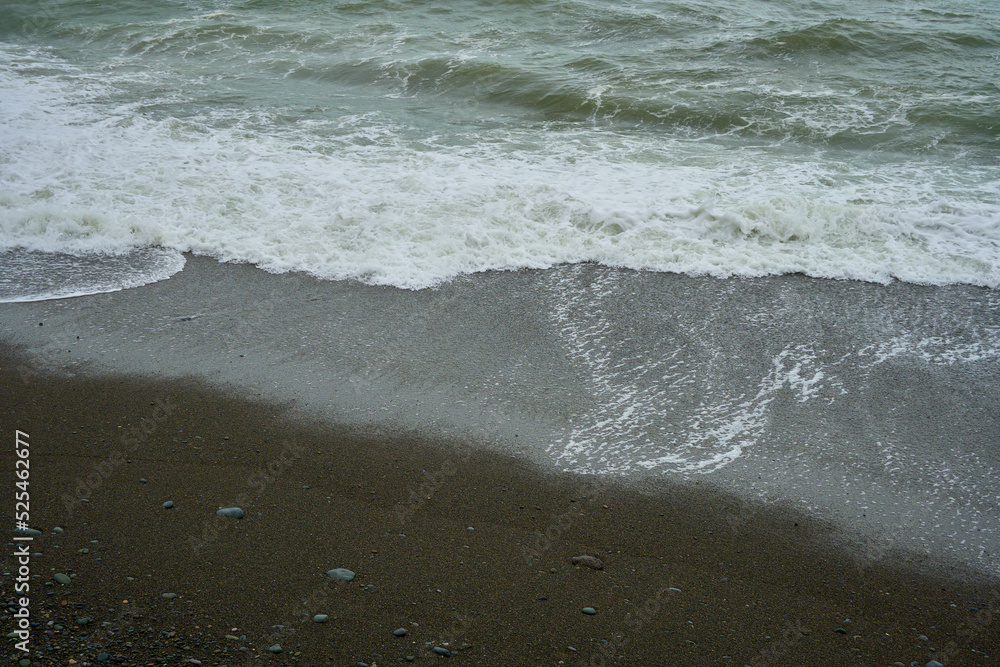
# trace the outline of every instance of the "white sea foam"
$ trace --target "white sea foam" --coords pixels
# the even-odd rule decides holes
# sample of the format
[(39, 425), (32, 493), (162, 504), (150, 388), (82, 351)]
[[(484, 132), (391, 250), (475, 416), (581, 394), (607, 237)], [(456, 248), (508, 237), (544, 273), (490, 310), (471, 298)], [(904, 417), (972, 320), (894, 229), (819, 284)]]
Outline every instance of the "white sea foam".
[[(969, 181), (965, 170), (916, 161), (856, 166), (758, 150), (581, 129), (552, 132), (484, 131), (476, 145), (445, 145), (433, 137), (416, 139), (377, 114), (283, 125), (252, 109), (219, 125), (211, 116), (153, 118), (136, 112), (140, 104), (111, 103), (110, 86), (63, 63), (34, 54), (6, 54), (0, 72), (0, 84), (7, 92), (0, 107), (0, 247), (69, 252), (120, 251), (127, 247), (156, 246), (256, 264), (270, 271), (302, 270), (330, 279), (351, 278), (409, 288), (424, 288), (464, 273), (592, 261), (612, 266), (719, 276), (754, 276), (795, 272), (824, 277), (1000, 286), (1000, 204), (988, 192), (989, 178)], [(24, 77), (16, 63), (61, 70), (60, 76)]]

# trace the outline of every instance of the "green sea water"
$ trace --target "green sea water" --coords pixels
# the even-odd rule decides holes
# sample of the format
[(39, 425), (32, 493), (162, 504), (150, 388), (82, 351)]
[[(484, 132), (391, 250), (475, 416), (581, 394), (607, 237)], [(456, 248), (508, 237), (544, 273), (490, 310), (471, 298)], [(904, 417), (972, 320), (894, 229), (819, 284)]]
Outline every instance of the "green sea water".
[(1000, 4), (980, 2), (742, 2), (656, 1), (382, 2), (176, 0), (164, 3), (10, 0), (0, 10), (0, 248), (83, 254), (150, 246), (257, 264), (272, 270), (305, 270), (321, 276), (424, 288), (463, 273), (590, 261), (649, 270), (728, 276), (797, 272), (826, 277), (1000, 286)]

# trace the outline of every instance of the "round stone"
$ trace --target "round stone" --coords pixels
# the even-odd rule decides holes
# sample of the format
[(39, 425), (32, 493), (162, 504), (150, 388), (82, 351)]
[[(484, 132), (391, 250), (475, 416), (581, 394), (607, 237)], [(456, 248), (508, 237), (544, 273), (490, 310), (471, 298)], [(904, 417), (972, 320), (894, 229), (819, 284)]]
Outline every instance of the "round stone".
[(280, 645), (276, 644), (271, 646), (268, 649), (269, 652), (277, 654), (282, 652), (282, 648)]
[(62, 585), (66, 585), (72, 582), (71, 578), (67, 575), (63, 573), (56, 573), (53, 578), (56, 582)]
[(407, 630), (406, 629), (401, 627), (393, 631), (394, 636), (398, 637), (402, 637), (406, 635), (407, 634)]
[(162, 507), (168, 509), (174, 507), (174, 502), (172, 501), (167, 501), (162, 504)]
[(329, 620), (329, 616), (325, 614), (315, 614), (312, 620), (317, 623), (323, 623)]
[(327, 571), (326, 573), (329, 577), (347, 582), (352, 581), (356, 576), (354, 572), (345, 568), (337, 568)]
[(594, 608), (590, 607), (585, 607), (582, 609), (582, 613), (589, 615), (595, 615), (597, 612)]

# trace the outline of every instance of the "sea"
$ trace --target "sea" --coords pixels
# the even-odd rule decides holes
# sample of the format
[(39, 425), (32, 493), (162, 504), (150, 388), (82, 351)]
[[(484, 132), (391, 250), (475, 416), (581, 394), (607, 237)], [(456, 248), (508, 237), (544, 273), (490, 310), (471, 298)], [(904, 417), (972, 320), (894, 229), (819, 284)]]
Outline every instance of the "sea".
[(0, 10), (0, 339), (26, 355), (23, 392), (39, 372), (96, 372), (199, 378), (295, 408), (310, 419), (473, 442), (562, 472), (646, 484), (703, 483), (749, 501), (733, 510), (734, 526), (766, 502), (821, 516), (850, 533), (863, 563), (900, 551), (943, 557), (1000, 577), (1000, 98), (1000, 3), (983, 1), (563, 0), (3, 0)]
[(125, 288), (165, 278), (181, 269), (185, 252), (287, 272), (415, 289), (437, 286), (459, 275), (590, 262), (613, 267), (722, 277), (797, 273), (826, 278), (1000, 287), (1000, 4), (973, 0), (775, 2), (770, 0), (511, 1), (335, 0), (4, 1), (0, 10), (0, 301), (52, 298)]

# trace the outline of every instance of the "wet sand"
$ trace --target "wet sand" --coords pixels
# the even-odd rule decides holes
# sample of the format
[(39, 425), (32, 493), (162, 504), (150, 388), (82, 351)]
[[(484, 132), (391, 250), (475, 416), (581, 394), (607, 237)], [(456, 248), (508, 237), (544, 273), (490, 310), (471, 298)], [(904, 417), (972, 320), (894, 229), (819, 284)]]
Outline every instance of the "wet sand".
[[(434, 646), (456, 652), (450, 662), (469, 665), (884, 665), (938, 660), (947, 665), (994, 665), (1000, 652), (998, 582), (953, 568), (950, 577), (923, 575), (927, 564), (898, 554), (844, 549), (836, 525), (732, 497), (715, 489), (665, 483), (642, 490), (605, 484), (594, 477), (547, 473), (518, 458), (412, 432), (304, 421), (286, 405), (253, 400), (190, 378), (60, 376), (32, 371), (31, 358), (8, 345), (0, 358), (3, 392), (3, 433), (13, 441), (15, 428), (29, 434), (31, 458), (31, 525), (44, 532), (33, 542), (31, 608), (33, 654), (39, 664), (95, 664), (100, 653), (121, 664), (266, 664), (343, 665), (438, 661)], [(572, 564), (572, 557), (587, 554), (603, 560), (602, 571)], [(358, 575), (349, 583), (334, 581), (325, 572), (346, 567)], [(242, 521), (218, 516), (217, 509), (237, 505), (247, 512)], [(45, 585), (58, 572), (76, 575), (71, 584)], [(4, 470), (13, 470), (12, 442), (0, 458)], [(13, 576), (1, 579), (5, 603), (12, 599)], [(13, 487), (1, 505), (10, 517)], [(311, 621), (314, 614), (330, 615), (325, 624)], [(8, 553), (4, 572), (17, 572)]]

